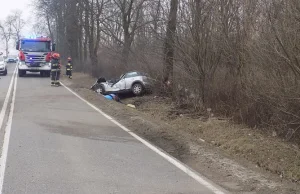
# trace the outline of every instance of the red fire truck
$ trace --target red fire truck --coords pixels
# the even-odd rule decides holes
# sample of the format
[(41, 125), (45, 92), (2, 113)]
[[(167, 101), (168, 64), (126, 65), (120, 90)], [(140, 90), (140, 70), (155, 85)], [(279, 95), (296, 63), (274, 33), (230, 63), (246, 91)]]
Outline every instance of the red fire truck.
[(27, 72), (40, 72), (41, 76), (50, 77), (51, 69), (51, 53), (56, 50), (55, 49), (55, 45), (50, 38), (46, 37), (38, 37), (34, 38), (23, 38), (18, 41), (16, 45), (16, 49), (19, 51), (18, 58), (19, 59), (18, 64), (18, 71), (19, 77), (23, 77), (26, 73)]

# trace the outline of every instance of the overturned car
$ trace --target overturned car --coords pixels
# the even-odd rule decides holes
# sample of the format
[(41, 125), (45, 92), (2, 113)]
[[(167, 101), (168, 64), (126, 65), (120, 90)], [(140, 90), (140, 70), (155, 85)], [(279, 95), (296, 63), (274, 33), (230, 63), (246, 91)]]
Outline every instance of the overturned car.
[(133, 94), (137, 96), (141, 95), (145, 92), (151, 90), (151, 78), (146, 74), (141, 72), (133, 71), (134, 72), (129, 72), (121, 75), (119, 79), (111, 80), (106, 80), (105, 78), (101, 77), (97, 79), (93, 86), (91, 86), (91, 89), (96, 92), (104, 95), (109, 94), (113, 94), (128, 93), (132, 92)]

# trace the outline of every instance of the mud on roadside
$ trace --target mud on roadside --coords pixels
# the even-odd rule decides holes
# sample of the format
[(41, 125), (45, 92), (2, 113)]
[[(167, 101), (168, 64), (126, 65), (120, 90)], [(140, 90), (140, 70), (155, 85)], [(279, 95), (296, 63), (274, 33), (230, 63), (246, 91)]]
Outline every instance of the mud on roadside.
[(264, 136), (257, 131), (233, 124), (225, 120), (219, 120), (215, 118), (211, 118), (203, 120), (202, 117), (193, 117), (183, 110), (178, 110), (171, 102), (171, 100), (161, 97), (148, 96), (125, 99), (121, 100), (125, 103), (130, 103), (136, 105), (137, 109), (133, 109), (122, 104), (109, 101), (89, 90), (89, 87), (94, 83), (95, 79), (90, 76), (79, 73), (75, 73), (72, 81), (63, 77), (62, 82), (76, 92), (81, 96), (105, 112), (136, 133), (186, 164), (229, 191), (233, 193), (261, 193), (265, 194), (270, 193), (300, 193), (300, 185), (289, 180), (300, 180), (300, 149), (274, 138)]

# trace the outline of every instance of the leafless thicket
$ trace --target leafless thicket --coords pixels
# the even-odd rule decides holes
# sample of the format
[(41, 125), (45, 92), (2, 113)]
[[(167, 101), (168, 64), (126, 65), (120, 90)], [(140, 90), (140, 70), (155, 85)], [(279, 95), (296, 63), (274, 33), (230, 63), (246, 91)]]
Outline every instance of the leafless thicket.
[(162, 82), (171, 81), (172, 85), (172, 92), (178, 102), (186, 103), (197, 110), (204, 110), (209, 107), (217, 114), (224, 115), (253, 127), (270, 128), (277, 131), (280, 136), (290, 139), (300, 135), (300, 91), (299, 81), (300, 73), (300, 2), (295, 0), (169, 0), (36, 0), (37, 16), (47, 25), (47, 33), (57, 41), (58, 50), (64, 56), (71, 55), (75, 62), (76, 69), (97, 75), (109, 76), (118, 74), (122, 71), (135, 69), (146, 71)]
[(22, 29), (24, 28), (25, 22), (22, 18), (22, 12), (19, 10), (15, 10), (14, 12), (9, 15), (8, 15), (4, 21), (0, 21), (0, 37), (5, 45), (5, 53), (7, 57), (9, 54), (9, 46), (11, 41), (15, 41), (19, 39), (20, 38)]

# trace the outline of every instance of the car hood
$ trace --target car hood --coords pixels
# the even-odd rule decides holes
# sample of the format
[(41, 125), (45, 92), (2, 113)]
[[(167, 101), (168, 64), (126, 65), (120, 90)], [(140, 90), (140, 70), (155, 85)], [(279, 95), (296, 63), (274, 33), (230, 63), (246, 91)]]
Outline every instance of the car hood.
[(101, 83), (105, 88), (106, 91), (118, 91), (121, 89), (119, 88), (118, 88), (115, 84), (107, 82), (103, 82), (105, 83)]
[(2, 61), (0, 61), (0, 64), (1, 66), (4, 65), (6, 64)]

